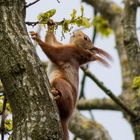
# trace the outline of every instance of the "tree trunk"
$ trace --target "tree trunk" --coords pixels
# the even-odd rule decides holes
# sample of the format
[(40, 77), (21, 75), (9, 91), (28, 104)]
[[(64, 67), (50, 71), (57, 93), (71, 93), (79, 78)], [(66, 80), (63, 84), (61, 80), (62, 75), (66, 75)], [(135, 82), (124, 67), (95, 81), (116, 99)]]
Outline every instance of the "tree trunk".
[(25, 0), (0, 0), (0, 77), (2, 81), (6, 94), (11, 106), (13, 115), (13, 132), (12, 139), (15, 140), (62, 140), (63, 135), (60, 123), (60, 121), (56, 106), (49, 91), (49, 84), (47, 76), (33, 47), (27, 33), (25, 25)]
[(128, 56), (129, 61), (129, 65), (131, 69), (131, 75), (133, 82), (131, 87), (133, 87), (132, 91), (133, 93), (134, 99), (133, 109), (137, 112), (138, 116), (135, 120), (132, 120), (132, 127), (134, 131), (135, 136), (135, 140), (140, 140), (140, 81), (138, 80), (137, 80), (137, 84), (135, 83), (136, 79), (139, 79), (140, 75), (140, 47), (136, 31), (136, 20), (137, 8), (138, 0), (127, 0), (125, 1), (124, 14), (124, 40), (125, 48)]

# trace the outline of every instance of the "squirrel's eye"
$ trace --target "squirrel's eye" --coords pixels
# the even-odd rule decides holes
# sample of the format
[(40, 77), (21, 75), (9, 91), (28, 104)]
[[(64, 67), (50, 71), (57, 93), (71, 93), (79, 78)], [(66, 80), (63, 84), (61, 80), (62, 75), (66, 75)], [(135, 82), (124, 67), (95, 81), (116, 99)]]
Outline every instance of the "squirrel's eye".
[(84, 40), (88, 40), (88, 37), (86, 36), (84, 36)]

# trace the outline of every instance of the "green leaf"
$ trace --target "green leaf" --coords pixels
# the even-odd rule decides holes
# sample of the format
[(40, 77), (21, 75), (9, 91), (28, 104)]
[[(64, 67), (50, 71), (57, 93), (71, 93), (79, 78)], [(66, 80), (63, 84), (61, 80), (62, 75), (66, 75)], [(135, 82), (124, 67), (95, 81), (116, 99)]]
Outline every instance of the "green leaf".
[(1, 97), (0, 95), (0, 100), (3, 100), (4, 99), (4, 95), (2, 95)]
[(62, 28), (64, 32), (70, 31), (69, 30), (69, 25), (70, 21), (65, 19), (63, 21)]
[(38, 20), (42, 22), (40, 23), (46, 24), (47, 20), (53, 16), (55, 15), (56, 11), (56, 9), (52, 9), (44, 13), (39, 14), (37, 17)]
[(102, 34), (102, 35), (107, 37), (108, 36), (112, 33), (112, 29), (111, 29), (107, 20), (101, 16), (95, 16), (93, 22), (93, 24), (96, 28), (98, 33)]
[(75, 23), (78, 27), (83, 26), (87, 28), (91, 27), (90, 26), (90, 24), (89, 19), (88, 19), (85, 17), (79, 17), (79, 18), (75, 20), (74, 25)]
[(78, 20), (75, 20), (74, 25), (75, 23), (78, 27), (82, 26), (81, 22), (82, 23), (81, 19), (76, 19)]
[(73, 11), (71, 15), (71, 18), (74, 19), (76, 18), (76, 14), (77, 12), (74, 8)]
[[(87, 28), (89, 28), (91, 25), (88, 18), (84, 17), (83, 18), (84, 12), (84, 8), (85, 7), (81, 6), (81, 16), (77, 16), (76, 13), (77, 15), (77, 10), (73, 9), (73, 12), (71, 14), (71, 19), (63, 19), (63, 20), (59, 22), (55, 22), (58, 24), (56, 25), (62, 26), (63, 31), (62, 31), (63, 33), (68, 32), (72, 29), (73, 26), (70, 26), (69, 28), (70, 23), (72, 25), (77, 25), (78, 27), (83, 26)], [(45, 27), (47, 22), (49, 18), (53, 16), (56, 12), (56, 11), (57, 10), (54, 9), (50, 10), (44, 13), (38, 15), (38, 17), (37, 17), (41, 24)]]
[(6, 108), (9, 114), (11, 114), (12, 113), (11, 108), (9, 103), (7, 103), (6, 106)]
[(90, 23), (88, 19), (84, 17), (82, 19), (82, 25), (87, 28), (89, 28), (90, 27)]
[(5, 119), (5, 128), (7, 131), (11, 131), (13, 129), (12, 120), (11, 119), (7, 119), (6, 121)]
[(8, 140), (12, 140), (12, 136), (11, 134), (8, 138)]
[(3, 101), (0, 101), (0, 113), (2, 111), (3, 107)]

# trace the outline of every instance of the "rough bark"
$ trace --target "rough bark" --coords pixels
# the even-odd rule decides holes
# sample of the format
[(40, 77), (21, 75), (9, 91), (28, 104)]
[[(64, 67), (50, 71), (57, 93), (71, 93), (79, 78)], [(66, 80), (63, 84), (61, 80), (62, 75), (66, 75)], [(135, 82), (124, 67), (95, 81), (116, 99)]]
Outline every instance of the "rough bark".
[(93, 120), (88, 119), (81, 114), (77, 111), (74, 112), (74, 113), (69, 127), (72, 133), (76, 134), (76, 136), (83, 140), (111, 140), (111, 138), (107, 131), (106, 131), (102, 125)]
[(12, 139), (15, 140), (62, 140), (62, 135), (63, 135), (60, 123), (59, 117), (55, 103), (52, 99), (52, 97), (49, 91), (49, 84), (48, 79), (38, 57), (37, 56), (32, 44), (27, 34), (26, 28), (24, 23), (25, 13), (25, 0), (0, 0), (0, 60), (0, 75), (6, 94), (11, 106), (13, 115), (13, 132)]
[[(131, 78), (134, 79), (137, 77), (135, 76), (140, 76), (140, 47), (137, 36), (136, 31), (136, 19), (137, 7), (138, 1), (136, 0), (127, 0), (125, 1), (124, 16), (124, 42), (126, 51), (128, 56), (130, 68), (131, 68)], [(140, 85), (139, 83), (137, 88), (133, 90), (133, 95), (135, 98), (135, 103), (133, 105), (134, 111), (135, 109), (138, 113), (139, 116), (140, 114), (140, 98), (139, 93), (140, 89)], [(139, 140), (140, 138), (140, 119), (138, 116), (138, 119), (132, 121), (132, 126), (134, 130), (135, 138), (135, 140)], [(132, 85), (131, 87), (133, 87)]]

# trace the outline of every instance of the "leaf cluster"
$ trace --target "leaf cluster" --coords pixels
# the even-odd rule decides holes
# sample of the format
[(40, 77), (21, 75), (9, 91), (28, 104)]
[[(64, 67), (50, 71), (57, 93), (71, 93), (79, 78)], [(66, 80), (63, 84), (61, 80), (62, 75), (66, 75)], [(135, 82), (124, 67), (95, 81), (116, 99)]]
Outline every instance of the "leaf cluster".
[[(82, 26), (86, 28), (89, 28), (91, 25), (88, 18), (84, 17), (84, 8), (85, 7), (81, 6), (81, 15), (79, 16), (77, 16), (77, 10), (73, 9), (72, 14), (71, 12), (71, 17), (70, 19), (66, 19), (64, 18), (63, 20), (59, 22), (55, 22), (57, 26), (61, 26), (64, 33), (65, 32), (69, 32), (72, 28), (72, 26), (70, 27), (69, 25), (77, 25), (78, 27)], [(50, 18), (56, 14), (56, 10), (54, 9), (52, 9), (44, 13), (38, 15), (38, 17), (37, 17), (40, 23), (45, 26), (47, 23), (47, 22)]]
[(56, 9), (52, 9), (44, 13), (39, 14), (37, 17), (37, 18), (42, 25), (45, 26), (47, 23), (48, 19), (49, 19), (53, 16), (55, 15), (56, 11)]
[(109, 25), (108, 20), (107, 20), (101, 16), (97, 15), (99, 16), (95, 16), (93, 20), (93, 26), (96, 28), (97, 32), (101, 34), (102, 35), (107, 37), (108, 36), (112, 33), (112, 30)]
[(13, 127), (12, 126), (12, 119), (8, 119), (10, 118), (7, 116), (12, 115), (11, 108), (10, 109), (10, 105), (7, 101), (5, 110), (3, 110), (4, 102), (4, 96), (0, 96), (0, 115), (2, 116), (3, 114), (4, 118), (4, 126), (0, 125), (0, 130), (4, 130), (4, 134), (6, 134), (10, 132), (10, 130), (11, 132)]

